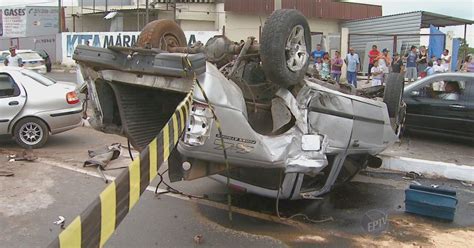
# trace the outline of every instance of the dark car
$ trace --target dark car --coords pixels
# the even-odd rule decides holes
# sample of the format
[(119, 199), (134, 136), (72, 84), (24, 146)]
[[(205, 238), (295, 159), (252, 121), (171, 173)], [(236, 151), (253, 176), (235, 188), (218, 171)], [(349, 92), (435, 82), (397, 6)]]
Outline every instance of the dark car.
[(405, 87), (403, 98), (407, 105), (406, 128), (410, 130), (424, 131), (444, 135), (470, 139), (474, 140), (474, 73), (442, 73), (429, 76)]
[(47, 72), (51, 72), (52, 66), (51, 60), (49, 54), (44, 50), (37, 50), (36, 52), (43, 58), (45, 63), (46, 69)]

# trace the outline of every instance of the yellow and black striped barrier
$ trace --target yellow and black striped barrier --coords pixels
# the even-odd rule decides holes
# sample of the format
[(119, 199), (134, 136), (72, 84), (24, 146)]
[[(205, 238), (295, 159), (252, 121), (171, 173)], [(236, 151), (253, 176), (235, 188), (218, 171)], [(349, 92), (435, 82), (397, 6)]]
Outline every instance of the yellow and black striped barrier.
[(140, 154), (139, 158), (135, 159), (130, 166), (117, 177), (115, 181), (111, 182), (90, 205), (63, 230), (59, 235), (49, 246), (50, 248), (102, 247), (110, 237), (124, 218), (138, 201), (140, 196), (145, 190), (149, 184), (157, 175), (158, 170), (161, 164), (168, 159), (170, 153), (177, 143), (185, 127), (187, 118), (192, 104), (194, 85), (188, 93), (183, 101), (179, 104), (174, 113), (159, 133), (151, 142)]

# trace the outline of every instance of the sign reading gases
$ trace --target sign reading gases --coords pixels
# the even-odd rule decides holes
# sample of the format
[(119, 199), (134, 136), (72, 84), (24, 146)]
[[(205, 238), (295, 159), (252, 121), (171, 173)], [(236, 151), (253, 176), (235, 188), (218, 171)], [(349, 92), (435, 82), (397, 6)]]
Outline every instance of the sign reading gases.
[(2, 16), (3, 36), (8, 37), (24, 37), (26, 34), (26, 8), (6, 8), (2, 10)]

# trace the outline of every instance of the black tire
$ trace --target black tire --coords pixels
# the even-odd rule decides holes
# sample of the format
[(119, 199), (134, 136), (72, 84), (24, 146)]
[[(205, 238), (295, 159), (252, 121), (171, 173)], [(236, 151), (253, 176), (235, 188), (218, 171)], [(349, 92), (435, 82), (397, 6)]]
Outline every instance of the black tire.
[(385, 82), (385, 87), (383, 101), (387, 106), (388, 112), (390, 118), (398, 118), (400, 111), (404, 86), (404, 75), (400, 73), (388, 73)]
[[(292, 9), (281, 9), (273, 12), (266, 21), (262, 31), (262, 37), (260, 49), (260, 55), (262, 62), (263, 69), (267, 79), (285, 88), (295, 85), (303, 79), (308, 68), (311, 49), (311, 37), (308, 23), (306, 19), (299, 11)], [(298, 27), (301, 26), (304, 32), (304, 39), (306, 49), (300, 46), (302, 50), (306, 50), (305, 61), (303, 66), (297, 69), (291, 70), (287, 64), (287, 62), (290, 51), (286, 50), (288, 40), (294, 28)]]
[[(31, 117), (27, 117), (22, 119), (16, 123), (14, 128), (13, 135), (17, 144), (24, 148), (30, 148), (30, 147), (34, 149), (42, 147), (47, 141), (49, 137), (49, 130), (46, 124), (41, 120), (37, 118)], [(41, 134), (38, 134), (38, 138), (29, 142), (26, 136), (25, 131), (32, 128)], [(31, 128), (28, 127), (29, 124)]]

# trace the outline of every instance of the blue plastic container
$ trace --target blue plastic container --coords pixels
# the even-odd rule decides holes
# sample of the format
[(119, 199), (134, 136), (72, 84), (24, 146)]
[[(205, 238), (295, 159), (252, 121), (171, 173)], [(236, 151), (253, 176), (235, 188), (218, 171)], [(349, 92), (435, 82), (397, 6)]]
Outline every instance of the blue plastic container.
[(455, 191), (443, 189), (439, 189), (430, 187), (415, 185), (410, 185), (409, 189), (405, 190), (405, 212), (431, 217), (452, 221), (453, 221), (458, 200), (457, 200)]

